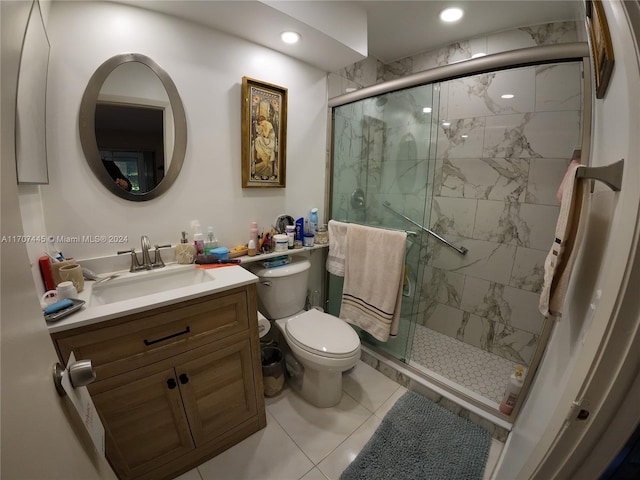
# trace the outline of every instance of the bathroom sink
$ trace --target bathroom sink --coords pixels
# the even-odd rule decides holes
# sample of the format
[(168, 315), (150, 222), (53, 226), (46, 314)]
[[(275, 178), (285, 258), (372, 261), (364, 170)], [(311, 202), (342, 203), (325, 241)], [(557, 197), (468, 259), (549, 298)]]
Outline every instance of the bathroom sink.
[(215, 277), (210, 273), (202, 269), (197, 269), (192, 266), (188, 268), (171, 268), (133, 273), (128, 273), (104, 281), (93, 286), (89, 303), (92, 306), (105, 305), (168, 291), (215, 281)]

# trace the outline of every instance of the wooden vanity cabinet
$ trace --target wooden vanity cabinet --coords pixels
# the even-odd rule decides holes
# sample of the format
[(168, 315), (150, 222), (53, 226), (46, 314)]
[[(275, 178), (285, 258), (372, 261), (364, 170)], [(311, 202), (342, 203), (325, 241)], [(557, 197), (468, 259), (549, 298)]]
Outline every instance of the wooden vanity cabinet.
[(88, 387), (106, 431), (106, 447), (107, 457), (120, 479), (169, 479), (193, 468), (262, 428), (266, 425), (257, 323), (255, 284), (248, 286), (86, 327), (53, 334), (60, 358), (67, 358), (72, 350), (78, 359), (96, 357), (97, 380)]

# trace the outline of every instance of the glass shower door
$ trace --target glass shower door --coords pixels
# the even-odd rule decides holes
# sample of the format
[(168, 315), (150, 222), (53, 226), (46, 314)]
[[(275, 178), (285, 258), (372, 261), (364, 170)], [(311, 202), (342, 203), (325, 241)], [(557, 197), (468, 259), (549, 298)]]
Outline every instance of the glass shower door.
[[(405, 272), (399, 334), (385, 342), (380, 342), (364, 331), (358, 331), (364, 341), (402, 361), (406, 361), (410, 356), (415, 327), (415, 315), (419, 308), (420, 291), (416, 286), (422, 284), (423, 265), (420, 261), (423, 246), (421, 231), (392, 211), (397, 211), (423, 225), (428, 224), (432, 197), (434, 162), (432, 134), (435, 130), (435, 123), (431, 113), (439, 110), (432, 85), (427, 85), (390, 93), (337, 107), (333, 111), (333, 144), (332, 183), (330, 219), (384, 228), (408, 231)], [(329, 274), (327, 310), (334, 315), (339, 315), (343, 279)]]

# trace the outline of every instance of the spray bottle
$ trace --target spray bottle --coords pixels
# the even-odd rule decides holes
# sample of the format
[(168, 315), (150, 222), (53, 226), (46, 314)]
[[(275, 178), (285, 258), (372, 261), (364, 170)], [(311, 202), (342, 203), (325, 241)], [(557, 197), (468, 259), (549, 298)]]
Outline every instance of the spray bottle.
[(313, 208), (310, 210), (309, 221), (309, 233), (313, 235), (315, 235), (317, 231), (318, 223), (318, 208)]
[(517, 365), (507, 384), (502, 402), (500, 403), (499, 410), (503, 413), (510, 415), (512, 412), (524, 381), (524, 367), (520, 365)]

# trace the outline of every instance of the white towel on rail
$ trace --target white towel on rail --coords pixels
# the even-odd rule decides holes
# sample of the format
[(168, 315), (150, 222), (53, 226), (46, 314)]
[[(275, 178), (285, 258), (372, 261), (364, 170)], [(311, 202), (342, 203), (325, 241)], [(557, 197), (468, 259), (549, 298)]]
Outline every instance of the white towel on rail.
[(397, 333), (400, 316), (405, 263), (406, 232), (394, 231), (348, 223), (345, 262), (345, 276), (340, 314), (340, 318), (367, 331), (377, 339), (383, 342)]
[(544, 266), (544, 281), (539, 303), (539, 310), (543, 315), (561, 317), (562, 309), (573, 266), (577, 255), (576, 245), (580, 245), (583, 227), (579, 221), (589, 182), (583, 182), (577, 178), (577, 173), (584, 165), (572, 163), (563, 181), (561, 206), (555, 232), (554, 242), (546, 258)]
[(344, 277), (345, 269), (345, 257), (347, 238), (347, 228), (349, 224), (333, 220), (329, 220), (328, 225), (329, 245), (329, 249), (326, 262), (326, 268), (328, 272), (337, 276)]

